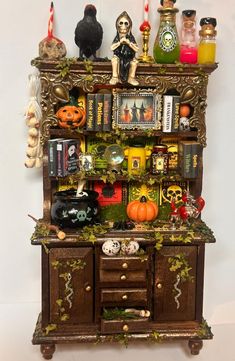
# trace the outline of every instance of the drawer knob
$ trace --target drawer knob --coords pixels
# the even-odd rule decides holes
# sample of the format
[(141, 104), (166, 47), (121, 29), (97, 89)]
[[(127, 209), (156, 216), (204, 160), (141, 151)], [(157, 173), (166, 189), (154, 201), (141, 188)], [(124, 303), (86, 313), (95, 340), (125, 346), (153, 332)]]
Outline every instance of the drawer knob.
[(90, 292), (92, 289), (93, 288), (89, 285), (88, 284), (85, 288), (86, 293), (87, 292)]
[(123, 328), (122, 328), (124, 332), (128, 332), (129, 328), (127, 324), (123, 325)]
[(158, 289), (162, 289), (163, 285), (162, 287), (162, 283), (157, 283), (157, 285), (156, 285)]
[(122, 300), (127, 300), (128, 298), (128, 297), (125, 293), (122, 297)]
[(124, 274), (122, 274), (120, 278), (122, 281), (125, 281), (127, 278), (128, 277)]
[(122, 266), (123, 269), (127, 269), (128, 268), (128, 264), (127, 263), (123, 263)]

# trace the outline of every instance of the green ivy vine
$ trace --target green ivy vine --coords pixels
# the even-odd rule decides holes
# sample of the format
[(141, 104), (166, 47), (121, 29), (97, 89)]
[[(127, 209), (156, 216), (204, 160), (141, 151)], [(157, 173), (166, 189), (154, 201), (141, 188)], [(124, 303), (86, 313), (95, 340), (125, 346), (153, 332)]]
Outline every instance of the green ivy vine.
[(179, 279), (183, 282), (187, 281), (191, 281), (195, 278), (188, 273), (192, 270), (192, 267), (190, 267), (185, 255), (186, 254), (181, 253), (179, 254), (178, 254), (173, 257), (169, 257), (168, 260), (169, 266), (170, 264), (169, 270), (172, 272), (176, 272), (176, 274), (181, 278)]

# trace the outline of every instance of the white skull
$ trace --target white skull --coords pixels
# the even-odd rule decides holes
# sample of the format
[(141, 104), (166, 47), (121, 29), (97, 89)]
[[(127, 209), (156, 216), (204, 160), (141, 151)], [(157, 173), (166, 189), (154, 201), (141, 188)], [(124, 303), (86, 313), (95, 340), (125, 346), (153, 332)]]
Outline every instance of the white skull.
[(78, 222), (82, 222), (86, 220), (86, 216), (87, 216), (86, 212), (83, 210), (82, 210), (78, 212), (76, 217), (78, 217), (76, 218), (80, 221)]
[(190, 130), (190, 123), (188, 118), (186, 117), (181, 117), (180, 119), (179, 126), (179, 130), (182, 131), (186, 131)]
[(171, 47), (173, 41), (173, 37), (171, 33), (169, 32), (168, 31), (165, 35), (164, 40), (165, 45), (167, 48)]
[(168, 186), (167, 193), (166, 197), (168, 202), (171, 202), (174, 198), (175, 203), (179, 203), (182, 199), (182, 190), (180, 186), (176, 185), (173, 185), (169, 187)]

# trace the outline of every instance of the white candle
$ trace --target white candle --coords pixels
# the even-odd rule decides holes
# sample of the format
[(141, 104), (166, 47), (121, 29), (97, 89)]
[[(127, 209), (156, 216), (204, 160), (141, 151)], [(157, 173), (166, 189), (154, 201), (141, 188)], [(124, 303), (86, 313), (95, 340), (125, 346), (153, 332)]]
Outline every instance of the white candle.
[(149, 0), (144, 0), (144, 21), (147, 21), (148, 23), (149, 11)]

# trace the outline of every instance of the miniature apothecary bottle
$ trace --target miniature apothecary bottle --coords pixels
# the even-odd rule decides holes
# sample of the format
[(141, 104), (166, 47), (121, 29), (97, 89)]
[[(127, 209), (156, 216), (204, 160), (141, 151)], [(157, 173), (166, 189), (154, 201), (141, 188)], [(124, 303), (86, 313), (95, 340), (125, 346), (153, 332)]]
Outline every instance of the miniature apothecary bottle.
[(215, 63), (216, 53), (216, 36), (217, 32), (215, 29), (217, 22), (215, 18), (212, 18), (208, 17), (206, 18), (202, 18), (200, 22), (201, 30), (199, 31), (200, 39), (198, 50), (198, 63), (201, 64), (213, 64)]
[(162, 7), (158, 8), (158, 12), (160, 13), (160, 23), (156, 39), (154, 44), (153, 53), (155, 62), (160, 63), (173, 63), (179, 60), (180, 50), (179, 43), (179, 39), (176, 26), (176, 14), (178, 11), (178, 9), (173, 7), (176, 0), (161, 0)]
[(196, 33), (196, 11), (194, 10), (186, 10), (182, 11), (182, 23), (181, 34), (180, 55), (180, 61), (183, 63), (189, 63), (196, 64), (197, 62), (197, 56), (198, 50), (197, 52)]
[(133, 144), (132, 146), (126, 149), (125, 150), (125, 156), (127, 156), (128, 160), (128, 171), (130, 174), (139, 175), (145, 171), (146, 167), (146, 162), (147, 158), (151, 155), (151, 151), (147, 149), (141, 144)]
[(168, 172), (168, 155), (167, 151), (168, 149), (167, 145), (161, 144), (154, 146), (151, 156), (151, 172), (152, 174), (161, 175), (166, 175)]

